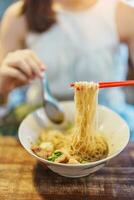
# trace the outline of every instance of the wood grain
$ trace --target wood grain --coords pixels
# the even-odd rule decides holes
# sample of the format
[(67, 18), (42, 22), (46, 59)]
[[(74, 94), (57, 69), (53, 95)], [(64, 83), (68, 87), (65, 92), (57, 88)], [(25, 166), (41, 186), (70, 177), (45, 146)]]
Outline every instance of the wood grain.
[(124, 151), (118, 156), (114, 159), (104, 168), (98, 172), (94, 175), (83, 178), (75, 179), (66, 178), (59, 176), (52, 172), (41, 164), (36, 162), (21, 146), (19, 142), (15, 138), (9, 137), (0, 137), (0, 200), (114, 200), (134, 200), (134, 143), (130, 143)]

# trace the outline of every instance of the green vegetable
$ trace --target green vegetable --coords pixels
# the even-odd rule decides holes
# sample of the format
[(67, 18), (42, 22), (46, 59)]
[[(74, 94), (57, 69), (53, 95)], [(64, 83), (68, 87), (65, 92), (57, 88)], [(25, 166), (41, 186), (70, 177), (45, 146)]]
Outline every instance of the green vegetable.
[(48, 157), (48, 161), (52, 161), (53, 162), (59, 157), (63, 154), (63, 153), (59, 151), (55, 151), (52, 155), (53, 156)]
[(54, 155), (58, 157), (62, 155), (63, 153), (59, 151), (55, 151), (57, 152), (54, 152)]
[(48, 161), (50, 161), (54, 162), (56, 158), (52, 156), (50, 156), (49, 158), (48, 156)]

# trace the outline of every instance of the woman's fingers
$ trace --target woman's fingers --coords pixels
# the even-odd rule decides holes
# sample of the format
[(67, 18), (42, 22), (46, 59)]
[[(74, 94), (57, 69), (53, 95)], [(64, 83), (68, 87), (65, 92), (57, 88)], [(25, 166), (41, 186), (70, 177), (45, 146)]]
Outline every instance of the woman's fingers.
[(8, 91), (3, 91), (9, 93), (11, 90), (21, 85), (24, 85), (30, 83), (30, 81), (36, 77), (43, 77), (43, 74), (42, 74), (45, 69), (44, 65), (42, 63), (38, 57), (30, 50), (17, 50), (19, 51), (9, 53), (5, 58), (1, 64), (0, 71), (0, 75), (2, 88), (5, 88), (5, 84), (6, 82), (7, 90)]
[(34, 52), (31, 52), (30, 56), (31, 54), (31, 59), (28, 60), (29, 65), (31, 66), (35, 75), (41, 78), (42, 78), (44, 73), (43, 73), (46, 69), (45, 65), (41, 62)]
[(28, 79), (26, 75), (19, 70), (15, 68), (7, 67), (5, 67), (5, 69), (4, 67), (2, 71), (1, 69), (1, 75), (12, 78), (14, 78), (21, 81), (26, 82), (28, 81)]
[(33, 78), (37, 76), (40, 77), (41, 72), (42, 72), (39, 66), (40, 65), (36, 65), (38, 64), (34, 61), (35, 60), (30, 58), (26, 60), (27, 64), (31, 70), (33, 75)]
[(21, 61), (20, 59), (20, 64), (17, 64), (19, 65), (15, 67), (17, 68), (22, 72), (29, 78), (33, 77), (32, 76), (32, 69), (31, 68), (26, 61), (22, 59)]
[[(42, 77), (42, 73), (45, 69), (45, 68), (41, 61), (40, 60), (33, 51), (29, 50), (24, 50), (23, 53), (23, 59), (27, 65), (30, 69), (30, 70), (32, 73), (30, 77), (31, 78), (35, 78), (36, 76), (41, 77)], [(19, 52), (22, 57), (22, 51), (19, 51)]]
[(6, 66), (6, 70), (8, 66), (8, 68), (12, 68), (17, 70), (17, 72), (14, 70), (13, 70), (14, 72), (12, 73), (18, 73), (21, 74), (21, 79), (23, 75), (24, 78), (25, 77), (30, 80), (30, 79), (34, 79), (36, 77), (43, 77), (43, 71), (46, 69), (40, 60), (33, 51), (29, 50), (19, 50), (13, 53), (9, 53), (6, 58), (4, 63), (2, 64)]

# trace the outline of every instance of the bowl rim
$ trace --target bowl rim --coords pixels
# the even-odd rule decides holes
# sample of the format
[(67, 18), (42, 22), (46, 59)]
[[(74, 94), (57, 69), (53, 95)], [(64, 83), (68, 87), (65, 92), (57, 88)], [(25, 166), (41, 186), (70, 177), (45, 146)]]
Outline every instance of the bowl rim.
[[(27, 119), (27, 118), (31, 116), (38, 111), (43, 109), (43, 107), (39, 108), (32, 112), (27, 115), (22, 121), (19, 127), (18, 132), (18, 137), (21, 144), (26, 151), (34, 157), (38, 159), (46, 164), (50, 166), (51, 165), (65, 167), (69, 167), (67, 168), (73, 167), (77, 168), (82, 167), (94, 167), (98, 165), (106, 162), (110, 160), (120, 154), (125, 148), (129, 142), (130, 136), (130, 131), (128, 125), (124, 119), (117, 113), (111, 109), (103, 105), (99, 105), (101, 104), (98, 105), (99, 109), (103, 109), (108, 111), (112, 113), (118, 117), (125, 125), (127, 129), (128, 138), (127, 139), (125, 143), (120, 150), (119, 150), (114, 154), (110, 156), (108, 156), (105, 158), (97, 161), (81, 164), (69, 164), (59, 163), (55, 163), (51, 161), (49, 161), (43, 158), (38, 156), (33, 152), (27, 148), (26, 148), (21, 139), (21, 130), (22, 126)], [(68, 104), (74, 102), (72, 101), (63, 101), (59, 102), (62, 104), (66, 103)]]

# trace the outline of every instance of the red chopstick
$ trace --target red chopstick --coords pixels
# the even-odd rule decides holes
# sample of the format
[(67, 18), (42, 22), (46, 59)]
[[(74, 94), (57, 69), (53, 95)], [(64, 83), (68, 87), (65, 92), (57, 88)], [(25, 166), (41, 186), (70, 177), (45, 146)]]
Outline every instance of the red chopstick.
[[(99, 88), (104, 88), (115, 87), (130, 86), (134, 86), (134, 80), (127, 80), (129, 81), (124, 81), (110, 82), (99, 82)], [(73, 87), (75, 86), (75, 83), (71, 83), (70, 86)]]

